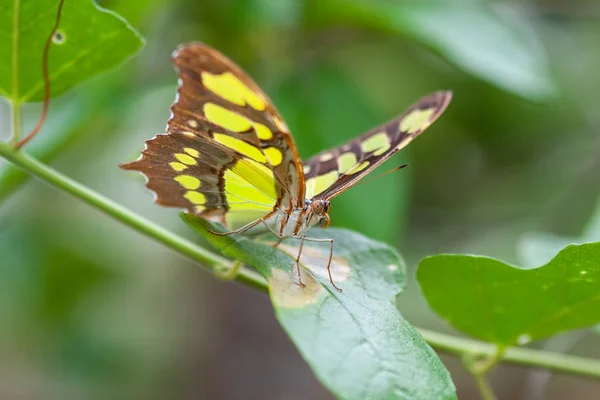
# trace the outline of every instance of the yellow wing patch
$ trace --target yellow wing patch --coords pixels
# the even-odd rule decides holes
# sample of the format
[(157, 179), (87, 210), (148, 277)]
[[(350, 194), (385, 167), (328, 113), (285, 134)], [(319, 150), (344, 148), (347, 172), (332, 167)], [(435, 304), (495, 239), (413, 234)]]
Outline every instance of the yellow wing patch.
[(185, 149), (184, 147), (184, 152), (195, 158), (198, 158), (200, 154), (199, 151), (196, 150), (192, 148), (186, 147)]
[(186, 192), (183, 196), (193, 204), (196, 205), (202, 205), (206, 202), (206, 198), (204, 194), (201, 193), (196, 191), (191, 190)]
[(400, 123), (400, 129), (402, 132), (406, 132), (410, 134), (416, 133), (417, 131), (422, 130), (428, 127), (430, 123), (430, 118), (434, 113), (436, 109), (431, 108), (423, 110), (416, 109), (404, 117)]
[(223, 178), (225, 182), (225, 194), (229, 209), (227, 215), (228, 225), (233, 227), (242, 226), (263, 216), (274, 208), (277, 196), (276, 189), (276, 185), (272, 171), (262, 165), (247, 159), (242, 159), (235, 164), (232, 169), (225, 171)]
[(214, 134), (214, 140), (234, 150), (239, 153), (252, 159), (258, 162), (265, 163), (267, 160), (266, 156), (256, 147), (248, 143), (236, 138), (223, 134)]
[(386, 132), (378, 132), (363, 141), (360, 145), (362, 151), (366, 153), (373, 152), (373, 155), (378, 156), (384, 153), (391, 148), (391, 142), (389, 137)]
[(188, 168), (188, 166), (182, 163), (178, 162), (171, 162), (169, 164), (172, 169), (178, 172), (180, 172)]
[(347, 152), (342, 154), (341, 154), (337, 161), (338, 163), (338, 170), (340, 174), (344, 174), (345, 173), (353, 166), (357, 163), (357, 159), (355, 154), (352, 152)]
[(258, 138), (262, 140), (268, 140), (272, 138), (273, 134), (269, 128), (262, 124), (256, 122), (252, 122), (252, 125)]
[(202, 72), (201, 76), (203, 84), (206, 88), (222, 98), (235, 104), (241, 106), (249, 105), (260, 112), (266, 109), (266, 102), (261, 95), (256, 93), (249, 88), (230, 72), (226, 72), (219, 75), (212, 74), (208, 72)]
[(354, 166), (347, 171), (346, 172), (347, 175), (351, 175), (359, 172), (363, 170), (368, 167), (369, 163), (368, 161), (364, 161), (359, 164), (354, 165)]
[(241, 115), (213, 103), (206, 103), (203, 108), (206, 118), (210, 121), (226, 129), (236, 132), (244, 132), (250, 129), (251, 125), (250, 121)]
[(175, 182), (176, 181), (184, 188), (190, 190), (194, 190), (198, 189), (201, 185), (201, 181), (197, 178), (190, 175), (179, 175), (174, 178)]
[(197, 160), (189, 155), (187, 154), (181, 153), (177, 153), (176, 152), (175, 157), (179, 162), (184, 164), (187, 165), (195, 165), (197, 164)]
[(260, 140), (267, 140), (272, 138), (273, 134), (265, 125), (252, 121), (241, 115), (235, 112), (222, 107), (213, 103), (206, 103), (203, 108), (205, 116), (209, 121), (226, 129), (237, 133), (248, 132), (252, 127)]
[(311, 198), (321, 193), (334, 184), (338, 177), (338, 173), (335, 169), (325, 174), (313, 177), (306, 180), (306, 197), (310, 199)]
[(271, 203), (274, 204), (278, 196), (276, 188), (276, 182), (272, 171), (264, 165), (248, 159), (241, 159), (232, 167), (232, 171), (247, 181), (265, 195), (271, 199)]
[(283, 157), (282, 152), (278, 149), (274, 147), (268, 147), (263, 150), (265, 154), (271, 165), (276, 166), (280, 164), (281, 164)]
[(259, 209), (267, 211), (271, 210), (276, 202), (269, 196), (264, 193), (246, 179), (241, 177), (231, 170), (227, 170), (224, 175), (225, 183), (226, 198), (230, 208), (230, 210), (247, 209)]

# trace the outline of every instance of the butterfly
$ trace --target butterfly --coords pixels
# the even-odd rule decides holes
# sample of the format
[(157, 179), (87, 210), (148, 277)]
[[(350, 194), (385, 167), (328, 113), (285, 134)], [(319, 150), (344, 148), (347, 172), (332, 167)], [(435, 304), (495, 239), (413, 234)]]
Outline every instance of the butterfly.
[(221, 53), (205, 44), (191, 43), (179, 47), (171, 57), (179, 76), (179, 85), (165, 133), (148, 140), (140, 158), (133, 162), (121, 165), (122, 169), (139, 171), (147, 177), (146, 186), (156, 193), (155, 200), (159, 205), (182, 208), (204, 219), (217, 222), (226, 227), (227, 232), (211, 232), (216, 235), (247, 234), (269, 231), (279, 239), (275, 247), (285, 238), (298, 238), (300, 242), (296, 263), (299, 284), (303, 286), (300, 274), (300, 260), (304, 241), (329, 242), (330, 251), (327, 269), (332, 286), (340, 290), (334, 283), (330, 270), (334, 247), (333, 239), (310, 238), (305, 235), (316, 224), (325, 228), (329, 226), (330, 201), (353, 185), (398, 151), (407, 145), (441, 115), (451, 100), (452, 92), (442, 91), (426, 96), (410, 107), (400, 116), (338, 147), (324, 151), (303, 162), (288, 128), (283, 119), (267, 96), (243, 70)]

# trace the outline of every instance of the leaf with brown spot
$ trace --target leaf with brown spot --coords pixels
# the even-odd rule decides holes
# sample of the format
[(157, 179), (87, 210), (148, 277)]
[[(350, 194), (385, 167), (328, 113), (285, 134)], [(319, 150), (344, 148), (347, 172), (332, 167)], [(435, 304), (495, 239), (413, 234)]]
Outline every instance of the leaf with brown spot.
[(300, 241), (288, 238), (278, 249), (272, 248), (273, 235), (254, 240), (239, 236), (218, 236), (210, 234), (207, 229), (217, 229), (207, 222), (189, 214), (183, 214), (182, 218), (225, 255), (240, 260), (253, 267), (266, 278), (277, 318), (317, 376), (338, 398), (353, 400), (402, 398), (415, 400), (456, 399), (455, 389), (448, 372), (437, 356), (418, 333), (402, 316), (395, 307), (395, 299), (405, 286), (405, 270), (403, 261), (396, 251), (389, 246), (344, 229), (311, 230), (310, 236), (317, 238), (334, 238), (335, 248), (332, 273), (336, 284), (344, 290), (342, 294), (332, 288), (325, 268), (328, 257), (328, 244), (305, 242), (302, 261), (311, 267), (303, 270), (304, 289), (297, 284), (294, 266), (294, 259)]

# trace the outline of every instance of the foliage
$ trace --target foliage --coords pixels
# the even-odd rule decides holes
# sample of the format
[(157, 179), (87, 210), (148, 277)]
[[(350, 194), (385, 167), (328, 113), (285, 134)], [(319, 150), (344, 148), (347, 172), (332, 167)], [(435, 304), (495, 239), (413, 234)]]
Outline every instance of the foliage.
[(521, 269), (491, 258), (465, 255), (438, 255), (425, 258), (419, 265), (417, 277), (429, 305), (453, 326), (471, 335), (504, 346), (527, 344), (531, 341), (548, 337), (564, 331), (590, 326), (600, 321), (600, 242), (580, 245), (569, 245), (559, 252), (548, 264), (532, 269)]
[[(48, 73), (52, 83), (52, 96), (58, 96), (80, 83), (119, 64), (142, 46), (142, 39), (120, 16), (97, 6), (91, 1), (79, 0), (66, 2), (62, 12), (60, 26), (52, 42), (52, 55), (48, 64)], [(19, 103), (42, 101), (44, 96), (44, 83), (41, 71), (43, 46), (56, 19), (58, 4), (55, 0), (34, 1), (13, 0), (3, 2), (0, 6), (0, 35), (13, 39), (0, 41), (0, 94)]]
[[(100, 3), (122, 14), (150, 39), (139, 57), (110, 74), (102, 74), (140, 51), (144, 40), (124, 18), (87, 0), (68, 0), (48, 58), (53, 98), (44, 131), (22, 151), (15, 151), (7, 140), (0, 143), (0, 155), (10, 163), (0, 164), (0, 316), (7, 375), (15, 382), (34, 380), (51, 397), (116, 397), (162, 398), (187, 394), (180, 377), (204, 375), (227, 372), (226, 384), (217, 385), (221, 394), (229, 385), (251, 390), (282, 388), (286, 396), (309, 397), (311, 374), (278, 351), (274, 330), (248, 335), (248, 325), (231, 329), (237, 308), (256, 325), (264, 324), (263, 313), (247, 313), (252, 301), (235, 303), (241, 292), (176, 266), (183, 262), (154, 244), (159, 242), (216, 272), (231, 266), (229, 261), (177, 235), (182, 228), (173, 211), (156, 208), (147, 193), (115, 167), (139, 153), (142, 141), (163, 130), (176, 84), (168, 56), (178, 43), (202, 39), (240, 62), (272, 96), (293, 131), (303, 158), (358, 134), (392, 116), (423, 94), (439, 89), (454, 89), (455, 98), (445, 117), (389, 166), (411, 160), (411, 168), (350, 190), (332, 204), (333, 225), (349, 227), (388, 245), (344, 229), (312, 232), (315, 237), (335, 237), (334, 278), (344, 293), (333, 291), (323, 270), (325, 248), (308, 244), (303, 254), (305, 290), (296, 285), (292, 267), (298, 244), (289, 242), (274, 250), (267, 241), (209, 235), (204, 222), (183, 216), (203, 237), (225, 255), (255, 268), (264, 278), (244, 266), (235, 280), (251, 287), (269, 291), (277, 319), (317, 377), (337, 398), (455, 398), (454, 386), (467, 386), (451, 364), (453, 380), (430, 346), (459, 355), (487, 398), (486, 373), (503, 360), (598, 378), (597, 342), (582, 350), (589, 358), (521, 348), (525, 344), (599, 322), (597, 223), (587, 222), (597, 201), (597, 111), (597, 26), (560, 14), (583, 29), (561, 26), (536, 4), (528, 3), (528, 12), (515, 5), (488, 6), (480, 2), (409, 4), (383, 1), (311, 0), (210, 2), (176, 1), (107, 0)], [(24, 126), (32, 125), (40, 108), (22, 104), (43, 100), (42, 49), (56, 16), (57, 1), (13, 0), (0, 4), (0, 91), (12, 105), (13, 118), (24, 111)], [(424, 257), (415, 273), (429, 307), (453, 327), (486, 343), (416, 329), (414, 325), (436, 325), (409, 286), (415, 260), (439, 251), (467, 252)], [(32, 175), (73, 195), (153, 240), (143, 239), (39, 185), (23, 186)], [(235, 349), (235, 365), (261, 343), (268, 343), (242, 374), (222, 360), (228, 348)], [(0, 139), (8, 139), (9, 124), (0, 113)], [(269, 363), (265, 354), (274, 354), (276, 368), (271, 372), (255, 366)], [(46, 163), (56, 160), (64, 175), (28, 156), (27, 152)], [(514, 260), (517, 245), (525, 268), (498, 259)], [(400, 245), (408, 267), (390, 244)], [(392, 306), (400, 292), (401, 314)], [(114, 203), (85, 185), (118, 199)], [(284, 371), (286, 365), (298, 365), (292, 373)], [(96, 76), (95, 82), (77, 87)]]

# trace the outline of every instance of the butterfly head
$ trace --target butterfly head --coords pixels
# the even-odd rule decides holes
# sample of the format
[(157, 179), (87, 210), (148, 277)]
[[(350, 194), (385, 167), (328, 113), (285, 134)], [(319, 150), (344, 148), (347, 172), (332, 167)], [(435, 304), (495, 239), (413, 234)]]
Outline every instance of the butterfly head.
[(330, 218), (328, 214), (330, 210), (330, 202), (326, 200), (319, 200), (312, 201), (308, 206), (310, 211), (310, 215), (311, 225), (317, 223), (323, 228), (327, 228), (330, 224)]

